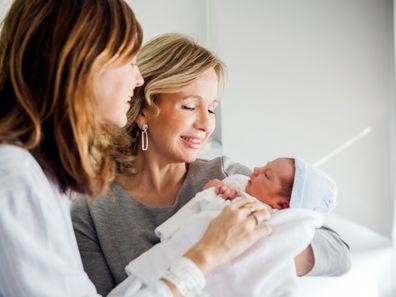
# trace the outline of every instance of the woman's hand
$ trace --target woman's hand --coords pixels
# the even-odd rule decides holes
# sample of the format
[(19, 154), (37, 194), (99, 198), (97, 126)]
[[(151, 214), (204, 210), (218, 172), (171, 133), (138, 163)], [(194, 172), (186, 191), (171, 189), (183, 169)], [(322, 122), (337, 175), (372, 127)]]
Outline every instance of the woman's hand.
[(220, 213), (209, 225), (201, 240), (184, 255), (190, 259), (206, 274), (218, 266), (226, 263), (240, 255), (258, 240), (263, 237), (271, 234), (271, 230), (269, 226), (262, 222), (270, 219), (270, 213), (259, 202), (246, 198), (237, 198)]

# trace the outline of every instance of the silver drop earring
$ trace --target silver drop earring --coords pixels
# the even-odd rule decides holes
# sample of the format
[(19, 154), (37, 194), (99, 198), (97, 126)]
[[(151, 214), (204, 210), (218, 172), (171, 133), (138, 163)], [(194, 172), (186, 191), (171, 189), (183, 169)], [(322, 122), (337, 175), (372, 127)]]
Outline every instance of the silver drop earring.
[(142, 151), (147, 151), (148, 147), (148, 135), (147, 131), (148, 129), (148, 125), (146, 124), (144, 124), (141, 129), (141, 143)]

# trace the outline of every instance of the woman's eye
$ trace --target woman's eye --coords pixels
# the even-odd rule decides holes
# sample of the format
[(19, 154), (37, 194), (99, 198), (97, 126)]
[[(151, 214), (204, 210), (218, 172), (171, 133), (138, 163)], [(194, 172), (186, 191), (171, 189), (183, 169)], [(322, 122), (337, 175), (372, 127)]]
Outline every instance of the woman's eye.
[(182, 105), (182, 108), (188, 110), (192, 110), (190, 111), (195, 110), (195, 105), (191, 105), (193, 104), (189, 105), (188, 104), (186, 105)]
[(211, 114), (215, 114), (215, 109), (214, 108), (210, 108), (209, 110), (208, 108), (208, 112)]

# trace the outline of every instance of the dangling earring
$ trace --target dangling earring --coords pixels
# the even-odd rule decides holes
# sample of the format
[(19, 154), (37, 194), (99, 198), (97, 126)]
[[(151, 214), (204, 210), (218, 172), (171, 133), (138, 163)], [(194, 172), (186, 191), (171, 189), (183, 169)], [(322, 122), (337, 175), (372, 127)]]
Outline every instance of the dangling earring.
[(148, 135), (147, 131), (148, 129), (148, 125), (146, 124), (144, 124), (141, 129), (141, 143), (142, 151), (147, 151), (148, 147)]

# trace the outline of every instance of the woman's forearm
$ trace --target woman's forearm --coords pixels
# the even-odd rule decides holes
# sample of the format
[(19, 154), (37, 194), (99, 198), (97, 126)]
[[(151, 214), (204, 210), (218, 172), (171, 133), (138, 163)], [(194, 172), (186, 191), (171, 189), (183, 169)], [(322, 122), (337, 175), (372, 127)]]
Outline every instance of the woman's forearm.
[(199, 243), (196, 245), (188, 251), (186, 253), (184, 256), (194, 262), (201, 271), (202, 271), (203, 275), (207, 275), (217, 264), (216, 261), (212, 261), (208, 258), (210, 254), (202, 244)]
[(340, 235), (330, 228), (323, 226), (316, 230), (315, 234), (310, 246), (310, 250), (305, 250), (299, 255), (295, 259), (297, 274), (302, 275), (308, 274), (310, 276), (337, 276), (345, 274), (350, 270), (351, 264), (351, 259), (349, 247), (342, 239)]
[(303, 276), (310, 272), (312, 269), (314, 265), (315, 259), (314, 261), (314, 256), (313, 251), (311, 245), (310, 245), (298, 255), (294, 258), (296, 268), (296, 272), (298, 276)]
[(166, 279), (162, 278), (161, 277), (161, 281), (165, 283), (165, 285), (167, 285), (171, 291), (174, 297), (181, 297), (180, 293), (176, 286), (171, 282)]

